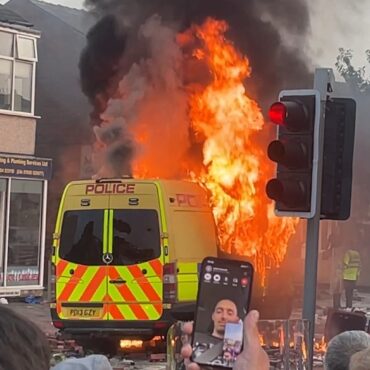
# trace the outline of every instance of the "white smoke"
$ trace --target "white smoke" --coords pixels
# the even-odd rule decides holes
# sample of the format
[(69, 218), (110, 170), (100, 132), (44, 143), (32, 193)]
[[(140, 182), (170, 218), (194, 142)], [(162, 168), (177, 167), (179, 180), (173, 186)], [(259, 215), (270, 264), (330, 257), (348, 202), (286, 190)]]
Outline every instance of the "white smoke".
[[(118, 84), (117, 90), (109, 101), (107, 109), (101, 116), (103, 122), (101, 126), (94, 129), (95, 135), (97, 139), (94, 160), (98, 171), (95, 177), (107, 177), (127, 175), (133, 170), (147, 176), (164, 177), (177, 177), (179, 170), (179, 165), (189, 146), (189, 124), (187, 116), (187, 95), (183, 87), (182, 78), (182, 68), (183, 55), (176, 41), (176, 30), (163, 24), (159, 16), (151, 16), (139, 30), (138, 42), (144, 42), (147, 46), (148, 57), (132, 65), (129, 71)], [(138, 168), (138, 163), (145, 163), (147, 158), (155, 164), (155, 168)]]

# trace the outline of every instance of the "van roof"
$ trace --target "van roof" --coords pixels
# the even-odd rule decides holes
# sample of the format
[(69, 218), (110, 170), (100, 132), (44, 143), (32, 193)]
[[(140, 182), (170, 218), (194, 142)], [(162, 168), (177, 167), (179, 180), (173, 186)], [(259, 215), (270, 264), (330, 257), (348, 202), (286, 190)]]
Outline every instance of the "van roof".
[(187, 180), (158, 179), (140, 179), (129, 177), (124, 177), (120, 178), (105, 178), (99, 179), (93, 180), (95, 179), (89, 179), (77, 180), (69, 182), (67, 186), (74, 185), (96, 184), (101, 183), (123, 183), (121, 182), (130, 183), (157, 183), (167, 189), (189, 187), (201, 188), (198, 183)]
[(146, 182), (151, 183), (149, 182), (170, 183), (192, 183), (196, 184), (196, 183), (189, 180), (164, 179), (148, 178), (143, 179), (141, 178), (127, 177), (123, 177), (121, 178), (111, 178), (89, 179), (84, 179), (71, 181), (70, 184), (79, 184), (94, 183), (115, 182), (120, 182), (124, 181), (131, 182)]
[(127, 195), (157, 193), (155, 188), (159, 187), (164, 196), (165, 202), (173, 207), (181, 207), (203, 209), (210, 210), (206, 192), (199, 184), (194, 182), (183, 180), (151, 179), (119, 178), (110, 178), (95, 180), (91, 179), (72, 181), (66, 187), (65, 194), (81, 196), (118, 194)]

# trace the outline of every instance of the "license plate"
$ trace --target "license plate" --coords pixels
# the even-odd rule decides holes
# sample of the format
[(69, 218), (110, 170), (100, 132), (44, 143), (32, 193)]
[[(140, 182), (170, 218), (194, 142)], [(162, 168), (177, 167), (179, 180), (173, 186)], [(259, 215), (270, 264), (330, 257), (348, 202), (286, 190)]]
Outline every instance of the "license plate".
[(103, 308), (95, 307), (66, 307), (62, 307), (62, 313), (64, 317), (67, 317), (71, 319), (98, 319), (102, 318), (103, 314)]

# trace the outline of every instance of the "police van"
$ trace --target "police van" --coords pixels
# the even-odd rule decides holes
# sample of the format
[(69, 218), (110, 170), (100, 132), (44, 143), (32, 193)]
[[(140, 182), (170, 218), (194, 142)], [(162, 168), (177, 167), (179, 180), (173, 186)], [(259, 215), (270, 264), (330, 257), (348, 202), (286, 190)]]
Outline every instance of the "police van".
[(193, 316), (197, 290), (199, 264), (205, 256), (216, 256), (218, 243), (213, 215), (208, 204), (206, 192), (197, 184), (185, 181), (165, 180), (141, 180), (125, 178), (75, 181), (67, 185), (61, 199), (53, 240), (52, 262), (55, 276), (55, 302), (50, 306), (54, 326), (64, 332), (78, 335), (97, 333), (124, 337), (149, 338), (155, 335), (164, 335), (174, 319), (189, 319)]

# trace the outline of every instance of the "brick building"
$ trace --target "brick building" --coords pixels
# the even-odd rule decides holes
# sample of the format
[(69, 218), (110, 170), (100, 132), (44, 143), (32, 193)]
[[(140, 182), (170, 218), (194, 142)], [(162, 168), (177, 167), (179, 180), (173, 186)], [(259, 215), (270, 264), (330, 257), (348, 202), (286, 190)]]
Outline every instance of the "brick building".
[(46, 220), (46, 203), (48, 182), (51, 177), (51, 160), (47, 158), (35, 157), (36, 129), (38, 118), (35, 112), (36, 67), (38, 60), (37, 44), (41, 34), (25, 19), (3, 6), (0, 6), (0, 296), (7, 296), (25, 294), (31, 291), (40, 291), (43, 287)]

